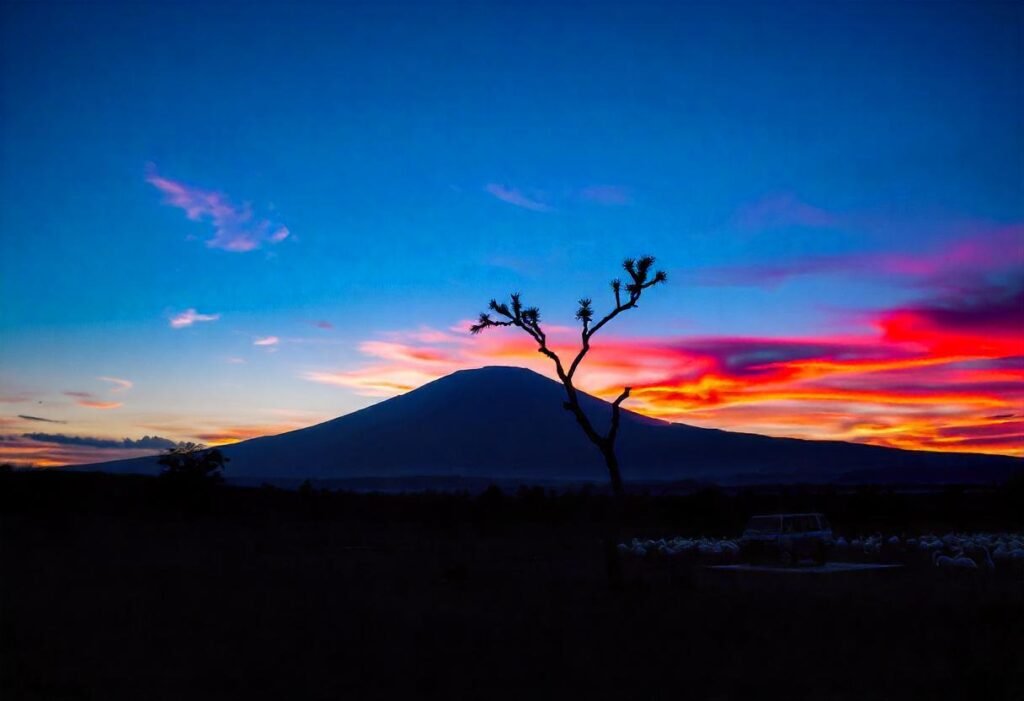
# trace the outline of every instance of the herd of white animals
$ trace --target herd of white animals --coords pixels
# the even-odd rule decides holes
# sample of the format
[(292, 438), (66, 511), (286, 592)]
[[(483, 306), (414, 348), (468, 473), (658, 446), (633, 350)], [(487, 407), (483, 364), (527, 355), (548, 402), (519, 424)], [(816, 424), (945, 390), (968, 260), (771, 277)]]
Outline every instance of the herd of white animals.
[[(950, 533), (941, 536), (930, 534), (907, 537), (895, 535), (886, 537), (879, 533), (863, 537), (847, 538), (840, 536), (832, 540), (831, 559), (842, 561), (901, 561), (932, 565), (938, 568), (951, 568), (969, 570), (1024, 572), (1024, 533)], [(740, 541), (733, 539), (700, 537), (696, 538), (675, 537), (667, 539), (635, 539), (618, 545), (620, 552), (641, 557), (650, 556), (680, 556), (687, 555), (719, 561), (734, 561), (740, 559)]]

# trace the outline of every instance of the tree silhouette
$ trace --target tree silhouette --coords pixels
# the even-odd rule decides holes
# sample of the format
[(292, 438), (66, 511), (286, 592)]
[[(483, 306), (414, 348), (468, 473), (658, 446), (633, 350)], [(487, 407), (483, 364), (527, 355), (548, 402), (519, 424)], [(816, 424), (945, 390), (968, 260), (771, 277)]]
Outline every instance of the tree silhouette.
[(654, 256), (645, 256), (638, 259), (627, 258), (623, 263), (623, 268), (629, 277), (625, 284), (619, 279), (611, 280), (611, 287), (615, 302), (614, 308), (596, 322), (591, 298), (580, 299), (575, 318), (581, 323), (581, 347), (566, 368), (558, 354), (549, 347), (547, 337), (540, 324), (540, 310), (536, 307), (524, 307), (519, 293), (512, 293), (508, 304), (492, 299), (489, 304), (490, 312), (481, 313), (477, 322), (469, 328), (474, 335), (488, 328), (516, 326), (529, 334), (537, 344), (538, 351), (552, 360), (559, 378), (566, 391), (567, 400), (562, 406), (572, 413), (588, 438), (601, 452), (606, 464), (613, 493), (619, 502), (625, 494), (615, 448), (620, 420), (620, 406), (630, 395), (631, 387), (626, 387), (612, 404), (611, 420), (607, 434), (600, 434), (580, 406), (579, 393), (574, 384), (574, 377), (591, 346), (591, 340), (598, 331), (620, 314), (636, 307), (644, 291), (667, 280), (666, 272), (652, 270), (655, 260)]
[(202, 444), (188, 443), (177, 444), (159, 458), (158, 462), (163, 468), (160, 478), (177, 484), (198, 486), (220, 484), (223, 480), (222, 471), (228, 460), (218, 448), (208, 448)]

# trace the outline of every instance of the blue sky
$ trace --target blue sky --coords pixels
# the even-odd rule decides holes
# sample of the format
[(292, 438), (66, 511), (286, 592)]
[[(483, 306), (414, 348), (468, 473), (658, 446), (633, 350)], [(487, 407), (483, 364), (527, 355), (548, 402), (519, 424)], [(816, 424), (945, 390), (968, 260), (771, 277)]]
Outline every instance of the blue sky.
[[(930, 299), (938, 292), (897, 265), (864, 276), (830, 263), (813, 275), (788, 272), (768, 284), (754, 267), (887, 257), (936, 259), (957, 246), (1018, 246), (1023, 210), (1022, 8), (1016, 3), (337, 3), (8, 3), (2, 29), (0, 377), (9, 397), (39, 396), (70, 422), (65, 430), (134, 437), (180, 420), (178, 438), (207, 433), (199, 425), (275, 426), (274, 411), (323, 419), (372, 402), (355, 388), (309, 382), (307, 373), (358, 369), (369, 360), (359, 344), (415, 328), (451, 329), (493, 296), (521, 288), (554, 319), (568, 323), (579, 294), (598, 295), (624, 255), (653, 252), (673, 281), (616, 329), (623, 337), (799, 337), (863, 333), (864, 314)], [(259, 240), (252, 251), (219, 248), (211, 214), (189, 214), (153, 182), (159, 178), (191, 193), (215, 193)], [(65, 391), (104, 392), (98, 376), (128, 377), (134, 385), (114, 411), (67, 405)], [(168, 320), (190, 308), (219, 318), (173, 329)], [(973, 261), (964, 278), (995, 271), (1003, 281), (1019, 272)], [(273, 347), (252, 345), (268, 335), (280, 339)], [(282, 226), (288, 238), (268, 240)]]

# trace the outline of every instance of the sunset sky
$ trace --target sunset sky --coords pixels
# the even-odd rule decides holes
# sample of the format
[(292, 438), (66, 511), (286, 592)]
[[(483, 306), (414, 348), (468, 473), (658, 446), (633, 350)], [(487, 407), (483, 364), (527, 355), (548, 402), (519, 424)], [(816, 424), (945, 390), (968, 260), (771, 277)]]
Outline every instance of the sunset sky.
[(580, 376), (583, 388), (608, 398), (633, 385), (628, 408), (672, 421), (775, 435), (850, 440), (898, 447), (1024, 455), (1024, 5), (1017, 3), (408, 3), (40, 3), (6, 4), (0, 29), (0, 459), (42, 466), (137, 456), (185, 439), (216, 444), (298, 428), (355, 410), (461, 368), (507, 363), (551, 371), (523, 337), (502, 329), (471, 338), (466, 326), (491, 298), (517, 291), (541, 309), (559, 349), (573, 346), (576, 299), (591, 296), (599, 312), (612, 300), (608, 284), (626, 255), (655, 254), (670, 280), (600, 334)]

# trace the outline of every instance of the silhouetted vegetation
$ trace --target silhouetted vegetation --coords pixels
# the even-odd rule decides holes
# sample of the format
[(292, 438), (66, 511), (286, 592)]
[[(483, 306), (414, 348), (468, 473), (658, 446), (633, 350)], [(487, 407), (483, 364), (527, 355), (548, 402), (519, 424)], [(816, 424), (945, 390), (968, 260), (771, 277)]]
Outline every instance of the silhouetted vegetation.
[[(661, 698), (683, 694), (697, 698), (1020, 698), (1024, 687), (1024, 603), (1017, 580), (938, 578), (934, 569), (845, 576), (743, 577), (696, 568), (682, 574), (629, 567), (625, 591), (610, 596), (599, 558), (601, 523), (610, 516), (613, 498), (607, 489), (587, 488), (558, 492), (539, 487), (484, 489), (476, 493), (361, 493), (325, 490), (312, 482), (300, 491), (224, 486), (210, 492), (209, 509), (183, 510), (166, 498), (160, 478), (41, 470), (0, 476), (0, 695), (5, 699), (138, 699), (210, 699), (486, 697)], [(737, 534), (750, 514), (768, 511), (823, 511), (841, 533), (1013, 529), (1024, 527), (1019, 481), (998, 489), (956, 488), (926, 492), (885, 488), (771, 487), (738, 490), (700, 489), (683, 494), (630, 493), (624, 498), (623, 537)]]
[(170, 499), (174, 504), (191, 508), (209, 508), (212, 494), (223, 482), (223, 470), (228, 460), (218, 448), (211, 448), (195, 443), (182, 443), (170, 449), (159, 458), (158, 462), (162, 469), (157, 482), (161, 487), (161, 496)]
[(166, 481), (192, 485), (215, 485), (223, 482), (223, 470), (228, 460), (218, 448), (208, 448), (200, 444), (192, 443), (183, 443), (169, 449), (158, 461), (163, 469), (159, 477)]
[(540, 353), (552, 360), (558, 377), (565, 389), (567, 399), (563, 407), (571, 412), (587, 437), (601, 452), (606, 464), (613, 493), (620, 499), (625, 493), (615, 449), (620, 420), (620, 405), (630, 396), (631, 388), (627, 386), (612, 403), (612, 412), (608, 431), (602, 435), (580, 406), (578, 389), (574, 385), (575, 375), (591, 346), (591, 340), (598, 331), (620, 314), (636, 307), (644, 291), (667, 280), (666, 272), (653, 270), (655, 257), (645, 256), (638, 260), (629, 258), (623, 262), (623, 268), (629, 277), (625, 284), (619, 279), (612, 280), (610, 284), (615, 304), (609, 312), (596, 321), (591, 298), (580, 298), (575, 318), (581, 325), (579, 350), (567, 366), (548, 344), (548, 338), (541, 325), (540, 310), (536, 307), (524, 307), (519, 293), (511, 294), (509, 303), (500, 303), (494, 298), (489, 303), (490, 312), (481, 313), (477, 322), (469, 328), (474, 335), (488, 328), (512, 326), (521, 329), (535, 341)]

